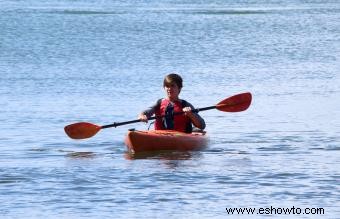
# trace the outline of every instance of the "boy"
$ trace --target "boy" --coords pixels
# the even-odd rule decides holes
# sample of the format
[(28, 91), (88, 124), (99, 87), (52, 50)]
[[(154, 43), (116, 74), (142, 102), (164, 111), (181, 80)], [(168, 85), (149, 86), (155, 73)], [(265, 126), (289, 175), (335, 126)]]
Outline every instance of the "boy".
[[(180, 91), (183, 86), (183, 81), (181, 77), (177, 74), (172, 73), (168, 75), (164, 78), (163, 85), (166, 95), (166, 97), (157, 101), (157, 103), (142, 112), (138, 117), (141, 121), (147, 122), (149, 117), (150, 117), (154, 114), (157, 116), (161, 116), (165, 115), (165, 117), (157, 118), (155, 122), (155, 130), (174, 130), (188, 133), (192, 133), (192, 125), (198, 128), (203, 130), (206, 126), (203, 118), (197, 113), (192, 111), (195, 108), (188, 102), (179, 98)], [(185, 112), (183, 114), (175, 115), (172, 113), (181, 112)]]

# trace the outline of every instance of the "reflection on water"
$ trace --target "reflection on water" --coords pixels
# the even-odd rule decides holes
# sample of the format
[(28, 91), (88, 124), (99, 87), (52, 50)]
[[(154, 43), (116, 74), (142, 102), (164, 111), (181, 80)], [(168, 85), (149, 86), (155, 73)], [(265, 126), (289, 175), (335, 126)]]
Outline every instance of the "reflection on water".
[(69, 152), (71, 153), (67, 153), (66, 156), (66, 157), (73, 158), (95, 158), (96, 154), (93, 152)]
[(151, 151), (153, 152), (149, 152), (131, 153), (126, 152), (124, 156), (125, 158), (129, 160), (144, 159), (151, 159), (170, 160), (185, 160), (192, 159), (194, 155), (194, 157), (198, 156), (197, 151), (193, 152), (187, 151)]
[(186, 161), (199, 159), (203, 156), (202, 155), (201, 151), (156, 151), (152, 152), (144, 152), (132, 154), (127, 152), (124, 155), (125, 159), (130, 160), (153, 160), (157, 161), (160, 165), (170, 169), (175, 169), (180, 167), (184, 165), (183, 161)]

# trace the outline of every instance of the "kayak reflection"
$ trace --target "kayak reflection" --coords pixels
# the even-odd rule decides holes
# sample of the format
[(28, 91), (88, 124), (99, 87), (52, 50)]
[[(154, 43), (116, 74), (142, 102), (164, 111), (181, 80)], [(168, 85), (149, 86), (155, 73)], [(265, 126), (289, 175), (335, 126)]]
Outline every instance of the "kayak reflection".
[(201, 156), (201, 155), (200, 151), (150, 151), (148, 152), (143, 152), (137, 153), (131, 154), (133, 153), (126, 152), (124, 157), (128, 160), (146, 159), (150, 159), (169, 160), (189, 160)]

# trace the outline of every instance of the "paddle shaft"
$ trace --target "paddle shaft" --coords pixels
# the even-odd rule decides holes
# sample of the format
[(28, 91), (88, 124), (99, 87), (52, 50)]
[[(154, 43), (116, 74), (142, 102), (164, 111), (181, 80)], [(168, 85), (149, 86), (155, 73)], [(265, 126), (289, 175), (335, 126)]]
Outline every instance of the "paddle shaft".
[[(124, 125), (129, 124), (140, 122), (142, 121), (138, 119), (137, 120), (133, 120), (122, 122), (116, 123), (116, 122), (112, 124), (101, 126), (101, 129), (109, 128), (114, 127), (120, 126)], [(203, 111), (213, 109), (217, 108), (215, 107), (217, 106), (212, 106), (208, 107), (198, 108), (191, 111), (198, 113), (196, 112)], [(158, 118), (162, 118), (166, 116), (167, 115), (163, 115), (161, 116), (154, 116), (147, 119), (149, 120), (153, 120)], [(185, 113), (183, 112), (177, 112), (173, 114), (176, 115), (180, 115)]]

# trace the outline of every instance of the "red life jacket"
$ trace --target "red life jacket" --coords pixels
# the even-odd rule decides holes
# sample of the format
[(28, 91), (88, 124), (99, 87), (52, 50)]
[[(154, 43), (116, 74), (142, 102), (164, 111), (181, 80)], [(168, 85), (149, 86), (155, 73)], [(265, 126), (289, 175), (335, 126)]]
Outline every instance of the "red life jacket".
[[(192, 131), (192, 124), (190, 119), (184, 114), (179, 114), (181, 115), (175, 115), (173, 119), (174, 127), (172, 129), (177, 131), (191, 133)], [(168, 99), (160, 99), (159, 102), (160, 102), (159, 106), (155, 111), (155, 115), (158, 116), (163, 116), (165, 115), (167, 106), (171, 103)], [(174, 108), (174, 113), (178, 112), (182, 112), (186, 104), (186, 101), (182, 100), (183, 101), (176, 101), (172, 103)], [(166, 118), (162, 117), (164, 118), (157, 118), (154, 125), (155, 126), (155, 130), (165, 130), (166, 128), (164, 124), (164, 119)]]

